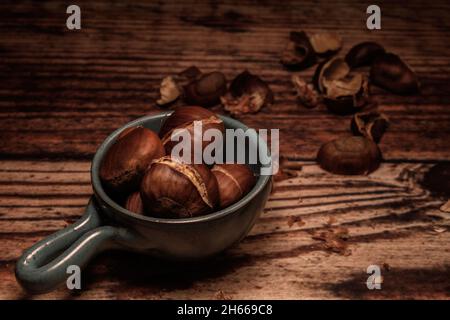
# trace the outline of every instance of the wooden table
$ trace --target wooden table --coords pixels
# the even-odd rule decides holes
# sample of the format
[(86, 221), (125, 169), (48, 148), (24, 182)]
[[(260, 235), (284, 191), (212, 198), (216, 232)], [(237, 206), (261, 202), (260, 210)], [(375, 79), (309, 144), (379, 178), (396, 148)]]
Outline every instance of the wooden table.
[[(77, 1), (82, 13), (82, 30), (69, 31), (65, 26), (67, 4), (47, 1), (40, 3), (8, 1), (0, 2), (0, 68), (1, 72), (0, 109), (0, 299), (40, 298), (123, 299), (229, 298), (233, 299), (386, 298), (450, 298), (450, 214), (438, 209), (448, 200), (450, 191), (443, 189), (450, 170), (450, 61), (449, 57), (450, 5), (447, 1), (378, 2), (382, 11), (382, 30), (368, 31), (365, 25), (367, 4), (344, 1), (339, 3), (310, 1), (235, 1), (225, 4), (212, 1), (201, 4), (193, 0), (179, 4), (177, 0), (111, 4), (107, 1)], [(240, 244), (213, 260), (199, 264), (173, 264), (129, 253), (109, 252), (98, 257), (83, 274), (83, 290), (75, 294), (63, 288), (49, 294), (31, 297), (20, 288), (14, 277), (14, 263), (23, 250), (44, 237), (76, 220), (81, 214), (92, 192), (89, 173), (90, 161), (97, 147), (110, 132), (131, 120), (157, 110), (156, 104), (160, 79), (194, 64), (205, 71), (222, 70), (230, 80), (245, 68), (267, 80), (275, 93), (276, 103), (257, 114), (238, 118), (254, 128), (280, 128), (281, 155), (303, 168), (288, 179), (278, 181), (263, 215), (248, 237)], [(341, 56), (353, 45), (364, 40), (375, 40), (399, 55), (417, 71), (422, 85), (422, 95), (398, 96), (373, 87), (372, 97), (391, 120), (391, 126), (380, 145), (385, 160), (380, 169), (368, 176), (346, 177), (329, 174), (319, 169), (314, 160), (321, 144), (335, 137), (349, 134), (349, 117), (335, 116), (321, 108), (309, 110), (297, 104), (290, 80), (291, 74), (277, 62), (290, 30), (312, 31), (337, 31), (345, 41)], [(348, 229), (348, 252), (336, 252), (312, 235), (332, 228)], [(383, 281), (381, 290), (367, 290), (368, 265), (380, 265)], [(421, 182), (425, 174), (434, 166), (438, 178), (425, 188)], [(306, 78), (312, 77), (314, 67), (299, 73)]]

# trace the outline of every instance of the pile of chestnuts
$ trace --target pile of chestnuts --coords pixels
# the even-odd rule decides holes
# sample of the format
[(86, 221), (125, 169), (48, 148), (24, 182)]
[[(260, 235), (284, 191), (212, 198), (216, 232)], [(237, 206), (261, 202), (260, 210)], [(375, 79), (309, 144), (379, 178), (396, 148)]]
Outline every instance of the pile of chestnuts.
[[(160, 130), (159, 135), (151, 130), (141, 126), (128, 128), (120, 133), (113, 145), (108, 149), (102, 161), (99, 174), (103, 185), (108, 194), (118, 203), (130, 211), (135, 213), (164, 218), (186, 218), (208, 214), (230, 205), (240, 200), (252, 189), (256, 182), (255, 174), (246, 164), (214, 164), (211, 168), (204, 163), (194, 164), (190, 161), (183, 162), (181, 158), (171, 156), (172, 144), (170, 137), (174, 130), (193, 130), (193, 121), (201, 121), (204, 130), (210, 128), (217, 129), (224, 133), (225, 129), (223, 122), (217, 115), (209, 110), (196, 106), (178, 107), (172, 114), (165, 119)], [(207, 148), (208, 142), (202, 144), (202, 149)]]

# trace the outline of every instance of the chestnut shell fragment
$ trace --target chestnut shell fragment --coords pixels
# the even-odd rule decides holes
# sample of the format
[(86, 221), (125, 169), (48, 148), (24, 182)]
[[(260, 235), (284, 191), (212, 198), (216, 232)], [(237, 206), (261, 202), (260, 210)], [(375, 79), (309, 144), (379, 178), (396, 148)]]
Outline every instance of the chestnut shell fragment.
[(286, 68), (293, 70), (299, 70), (304, 69), (313, 65), (316, 61), (316, 56), (309, 39), (305, 32), (301, 31), (299, 32), (290, 32), (290, 38), (288, 43), (282, 54), (280, 61)]
[(137, 190), (141, 179), (147, 167), (153, 159), (160, 158), (165, 154), (162, 142), (154, 132), (144, 127), (136, 127), (124, 130), (116, 141), (107, 151), (102, 161), (99, 174), (102, 181), (108, 191), (121, 196), (134, 190)]
[(389, 125), (389, 120), (384, 114), (379, 112), (375, 110), (369, 110), (369, 111), (358, 113), (354, 115), (351, 121), (351, 129), (354, 135), (361, 135), (377, 143), (379, 143), (382, 137), (387, 129)]
[(370, 70), (370, 78), (373, 84), (397, 94), (403, 95), (414, 94), (419, 91), (419, 83), (416, 75), (412, 69), (403, 61), (401, 60), (399, 56), (391, 53), (385, 53), (385, 54), (375, 59)]
[(172, 218), (184, 218), (198, 216), (212, 212), (217, 206), (219, 202), (219, 195), (217, 181), (215, 177), (205, 164), (185, 164), (175, 159), (166, 156), (154, 161), (153, 161), (142, 180), (140, 192), (146, 213), (150, 214), (157, 217)]
[(256, 183), (256, 179), (251, 169), (247, 165), (241, 164), (216, 164), (211, 170), (217, 179), (220, 198), (220, 207), (224, 208), (238, 201), (248, 193)]
[(381, 160), (381, 153), (376, 143), (364, 137), (358, 136), (353, 136), (351, 137), (340, 138), (324, 144), (320, 149), (317, 156), (317, 161), (321, 168), (334, 174), (347, 175), (357, 175), (368, 174), (378, 168)]
[(345, 58), (346, 63), (352, 68), (354, 68), (371, 65), (376, 58), (384, 54), (386, 50), (382, 46), (375, 42), (363, 42), (356, 45), (350, 49)]

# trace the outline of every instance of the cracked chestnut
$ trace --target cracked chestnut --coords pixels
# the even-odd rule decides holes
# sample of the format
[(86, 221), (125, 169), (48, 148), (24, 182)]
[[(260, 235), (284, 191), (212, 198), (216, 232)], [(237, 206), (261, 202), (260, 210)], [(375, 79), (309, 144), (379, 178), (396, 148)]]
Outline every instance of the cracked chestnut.
[(377, 143), (379, 143), (382, 137), (387, 129), (389, 125), (389, 121), (386, 115), (375, 110), (371, 110), (364, 112), (358, 113), (353, 116), (351, 123), (351, 129), (354, 135), (361, 135)]
[(187, 103), (193, 105), (197, 105), (207, 107), (215, 105), (220, 102), (220, 97), (225, 93), (227, 89), (225, 76), (220, 72), (212, 72), (203, 74), (196, 79), (187, 84), (184, 88), (184, 98)]
[(154, 216), (166, 218), (187, 218), (206, 214), (211, 212), (218, 206), (219, 200), (219, 194), (217, 182), (215, 177), (206, 165), (186, 164), (176, 159), (165, 156), (152, 162), (143, 179), (141, 185), (140, 192), (145, 212)]
[(102, 161), (99, 174), (102, 182), (108, 191), (121, 196), (124, 194), (138, 189), (142, 177), (147, 167), (154, 159), (162, 157), (165, 153), (162, 143), (158, 136), (152, 131), (143, 127), (136, 127), (126, 129), (119, 135), (116, 141), (107, 151)]
[(211, 170), (217, 179), (220, 199), (220, 207), (224, 208), (236, 202), (246, 195), (253, 187), (256, 183), (256, 179), (251, 169), (246, 164), (216, 164)]

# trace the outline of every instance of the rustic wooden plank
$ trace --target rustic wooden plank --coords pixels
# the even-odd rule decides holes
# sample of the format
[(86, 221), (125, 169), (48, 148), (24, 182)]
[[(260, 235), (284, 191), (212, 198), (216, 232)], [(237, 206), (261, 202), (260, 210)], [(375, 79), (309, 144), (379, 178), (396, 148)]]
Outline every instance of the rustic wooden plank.
[[(236, 247), (203, 265), (187, 264), (180, 275), (180, 266), (137, 255), (122, 253), (107, 253), (92, 263), (86, 272), (86, 290), (76, 297), (63, 289), (33, 298), (146, 298), (150, 299), (171, 298), (213, 298), (220, 289), (233, 298), (381, 298), (448, 298), (448, 283), (450, 252), (446, 244), (449, 240), (450, 215), (439, 210), (445, 199), (434, 196), (422, 188), (419, 181), (433, 164), (383, 164), (379, 170), (368, 176), (344, 177), (328, 174), (311, 162), (298, 162), (302, 169), (296, 177), (277, 182), (263, 215), (246, 239)], [(13, 265), (21, 251), (46, 235), (63, 227), (80, 216), (89, 196), (82, 188), (68, 189), (58, 203), (44, 195), (55, 196), (74, 178), (88, 185), (89, 162), (6, 161), (0, 164), (0, 181), (8, 181), (11, 195), (23, 190), (20, 197), (11, 197), (8, 203), (0, 201), (0, 277), (2, 281), (0, 288), (0, 298), (18, 298), (27, 297), (14, 280)], [(348, 228), (350, 256), (344, 256), (328, 251), (321, 242), (313, 239), (311, 233), (329, 229), (330, 222), (334, 228)], [(385, 290), (374, 292), (365, 289), (365, 269), (368, 265), (388, 263), (392, 269), (383, 273)], [(37, 207), (33, 195), (36, 182), (41, 189), (38, 198), (43, 203)], [(301, 219), (302, 223), (289, 223), (293, 219)], [(440, 233), (435, 231), (437, 227), (448, 231)], [(134, 270), (130, 276), (125, 270)], [(117, 287), (127, 288), (118, 292)]]

